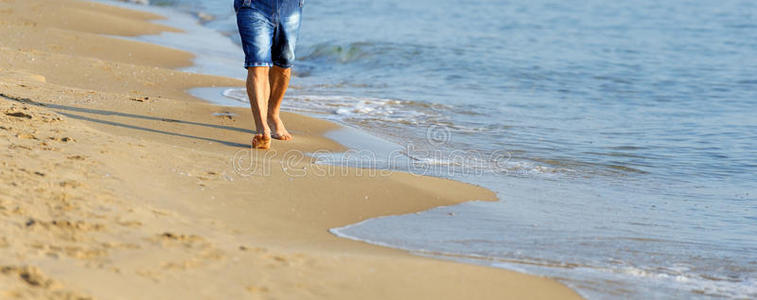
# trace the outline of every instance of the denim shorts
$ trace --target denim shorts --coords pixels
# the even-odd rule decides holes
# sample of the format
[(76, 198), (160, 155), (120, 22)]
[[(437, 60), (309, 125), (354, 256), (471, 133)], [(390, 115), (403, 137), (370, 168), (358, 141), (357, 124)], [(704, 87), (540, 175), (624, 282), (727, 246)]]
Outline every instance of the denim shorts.
[(235, 0), (234, 4), (241, 41), (245, 56), (245, 68), (252, 67), (270, 67), (274, 65), (283, 68), (291, 68), (295, 59), (295, 47), (300, 28), (302, 8), (305, 0)]

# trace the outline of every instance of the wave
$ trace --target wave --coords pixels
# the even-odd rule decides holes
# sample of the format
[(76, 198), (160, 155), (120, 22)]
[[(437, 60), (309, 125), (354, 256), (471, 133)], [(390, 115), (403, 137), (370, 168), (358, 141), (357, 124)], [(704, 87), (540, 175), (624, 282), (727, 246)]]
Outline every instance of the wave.
[(144, 5), (150, 5), (150, 1), (148, 0), (119, 0), (117, 1), (124, 2), (137, 4)]
[[(402, 217), (403, 216), (391, 216), (371, 219), (342, 227), (329, 229), (331, 233), (339, 237), (381, 246), (405, 250), (417, 255), (491, 266), (525, 273), (548, 274), (574, 288), (578, 288), (582, 295), (587, 298), (604, 299), (609, 295), (624, 298), (636, 298), (641, 295), (662, 297), (662, 296), (678, 294), (683, 291), (708, 298), (757, 299), (757, 278), (748, 277), (736, 278), (719, 277), (700, 272), (684, 266), (635, 266), (630, 263), (616, 260), (606, 264), (591, 264), (563, 261), (557, 261), (525, 256), (507, 258), (495, 255), (442, 251), (429, 248), (418, 248), (404, 244), (401, 239), (380, 241), (371, 239), (360, 238), (360, 228), (382, 219)], [(632, 286), (643, 283), (648, 290), (637, 290), (631, 291), (614, 288), (621, 281)]]
[[(451, 176), (462, 174), (480, 174), (484, 173), (518, 175), (526, 176), (531, 175), (551, 176), (557, 174), (573, 174), (574, 170), (562, 166), (552, 167), (534, 161), (514, 160), (510, 152), (498, 151), (454, 150), (467, 147), (450, 144), (451, 134), (478, 134), (498, 132), (504, 129), (500, 126), (471, 126), (455, 123), (448, 115), (461, 113), (462, 108), (442, 104), (417, 101), (363, 97), (320, 95), (291, 95), (282, 104), (283, 110), (317, 115), (322, 118), (352, 125), (394, 137), (406, 149), (402, 153), (410, 159), (405, 165), (391, 167), (412, 172), (422, 172), (430, 175)], [(243, 103), (250, 103), (245, 89), (232, 88), (222, 91), (225, 97)], [(442, 144), (448, 148), (442, 150)], [(320, 163), (331, 163), (325, 160)]]
[[(441, 124), (457, 126), (448, 122), (439, 122), (447, 119), (444, 115), (446, 111), (453, 110), (451, 106), (440, 104), (433, 104), (404, 100), (362, 97), (319, 95), (293, 95), (287, 97), (287, 101), (283, 102), (282, 109), (290, 111), (330, 115), (337, 119), (355, 121), (374, 121), (396, 123), (411, 125), (432, 125)], [(222, 95), (243, 103), (250, 103), (245, 89), (234, 88), (225, 90)]]
[(408, 44), (397, 44), (385, 42), (362, 41), (343, 44), (332, 42), (319, 43), (304, 49), (305, 54), (300, 56), (298, 60), (306, 62), (324, 62), (342, 64), (347, 64), (359, 62), (378, 64), (390, 66), (397, 66), (401, 64), (413, 64), (423, 57), (424, 49), (428, 48), (427, 46)]

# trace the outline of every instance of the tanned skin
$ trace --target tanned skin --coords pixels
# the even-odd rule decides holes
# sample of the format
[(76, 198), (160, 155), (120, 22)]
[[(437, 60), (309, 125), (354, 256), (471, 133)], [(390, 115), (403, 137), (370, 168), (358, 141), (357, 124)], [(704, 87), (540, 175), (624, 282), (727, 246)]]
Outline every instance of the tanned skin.
[(256, 131), (252, 141), (252, 147), (256, 149), (266, 149), (270, 148), (271, 138), (282, 140), (291, 140), (292, 136), (286, 129), (280, 118), (280, 107), (289, 84), (291, 76), (291, 69), (275, 66), (271, 68), (267, 67), (248, 67), (247, 90), (250, 101)]

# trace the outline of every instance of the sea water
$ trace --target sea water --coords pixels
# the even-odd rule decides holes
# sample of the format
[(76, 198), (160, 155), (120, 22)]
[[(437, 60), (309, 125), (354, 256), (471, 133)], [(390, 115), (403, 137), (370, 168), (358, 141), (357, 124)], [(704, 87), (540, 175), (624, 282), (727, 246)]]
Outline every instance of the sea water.
[[(398, 165), (384, 162), (383, 166), (477, 184), (497, 192), (499, 202), (473, 202), (414, 214), (379, 218), (331, 230), (339, 236), (404, 249), (423, 255), (511, 269), (553, 277), (591, 299), (622, 298), (757, 298), (757, 3), (750, 1), (592, 1), (414, 0), (410, 1), (306, 0), (292, 87), (283, 108), (337, 121), (395, 143), (406, 159)], [(144, 38), (198, 53), (197, 64), (186, 70), (244, 78), (232, 0), (153, 0), (152, 6), (166, 6), (193, 16), (184, 37), (167, 34)], [(248, 105), (243, 89), (215, 89), (223, 104)]]

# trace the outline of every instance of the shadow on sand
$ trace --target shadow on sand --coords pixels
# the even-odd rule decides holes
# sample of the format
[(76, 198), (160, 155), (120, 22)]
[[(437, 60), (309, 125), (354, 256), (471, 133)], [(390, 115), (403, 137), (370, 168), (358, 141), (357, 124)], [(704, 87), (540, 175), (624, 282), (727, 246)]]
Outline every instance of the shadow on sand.
[(189, 121), (148, 116), (104, 110), (83, 108), (57, 104), (51, 104), (38, 102), (31, 99), (11, 96), (0, 93), (1, 98), (17, 102), (36, 106), (50, 108), (65, 116), (72, 118), (90, 122), (148, 132), (193, 139), (217, 143), (233, 147), (250, 148), (250, 144), (244, 144), (180, 133), (172, 132), (145, 127), (98, 119), (74, 113), (82, 113), (99, 115), (104, 116), (115, 116), (146, 120), (175, 123), (196, 126), (201, 126), (225, 130), (228, 130), (252, 134), (252, 131), (235, 127)]

